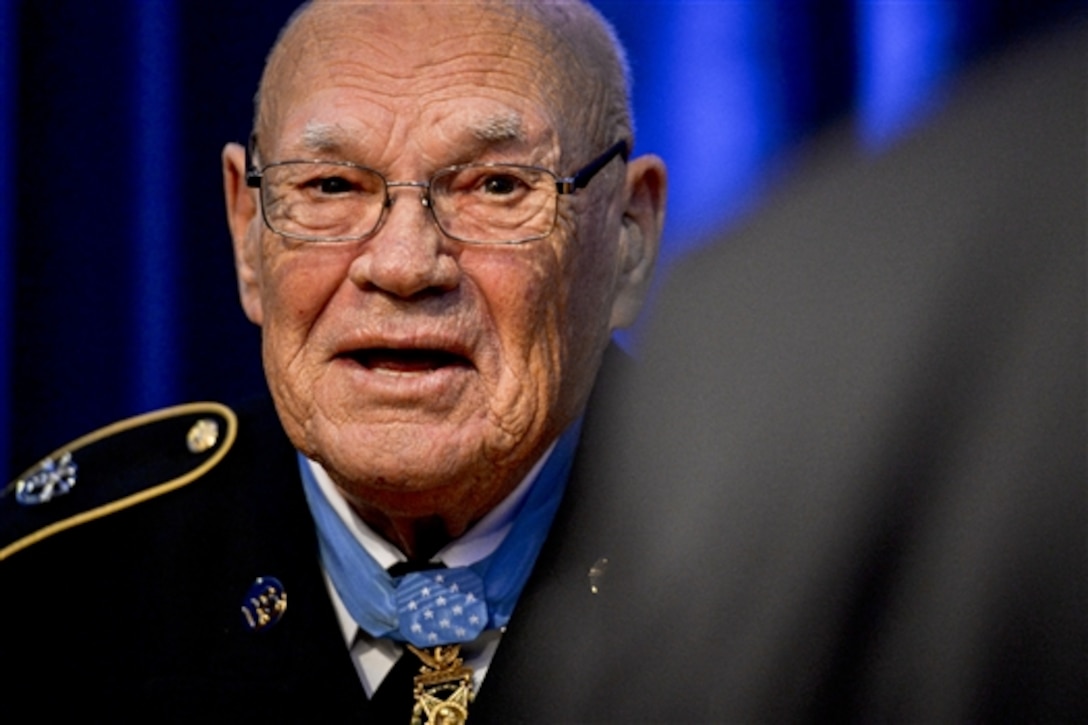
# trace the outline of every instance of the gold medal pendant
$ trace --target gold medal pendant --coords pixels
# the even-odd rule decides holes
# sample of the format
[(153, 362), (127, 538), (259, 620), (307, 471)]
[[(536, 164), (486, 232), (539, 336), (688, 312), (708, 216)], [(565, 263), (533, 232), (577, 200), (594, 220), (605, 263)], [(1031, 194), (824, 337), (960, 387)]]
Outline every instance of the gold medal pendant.
[(454, 644), (422, 649), (407, 643), (407, 648), (423, 662), (421, 673), (414, 678), (414, 704), (411, 725), (462, 725), (467, 722), (469, 704), (473, 697), (471, 680), (472, 670), (465, 666), (460, 654), (460, 645)]

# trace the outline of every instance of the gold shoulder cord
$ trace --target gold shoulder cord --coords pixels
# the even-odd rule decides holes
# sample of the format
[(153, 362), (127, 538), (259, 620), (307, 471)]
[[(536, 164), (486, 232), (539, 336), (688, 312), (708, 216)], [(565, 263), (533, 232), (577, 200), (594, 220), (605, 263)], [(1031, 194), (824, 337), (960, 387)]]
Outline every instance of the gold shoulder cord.
[(414, 680), (414, 693), (415, 703), (412, 714), (411, 725), (463, 725), (468, 720), (468, 706), (473, 698), (471, 682), (472, 670), (465, 665), (460, 655), (460, 645), (454, 644), (422, 649), (407, 643), (408, 649), (421, 660), (423, 665)]

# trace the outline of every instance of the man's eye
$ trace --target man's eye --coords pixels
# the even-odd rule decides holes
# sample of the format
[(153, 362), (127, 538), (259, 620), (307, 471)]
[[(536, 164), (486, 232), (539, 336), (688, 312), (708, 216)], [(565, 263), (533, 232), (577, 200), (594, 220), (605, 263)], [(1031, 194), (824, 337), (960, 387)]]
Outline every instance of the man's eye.
[(432, 181), (432, 192), (440, 196), (451, 195), (463, 200), (471, 199), (473, 203), (498, 204), (508, 205), (519, 203), (528, 195), (534, 192), (539, 184), (538, 180), (531, 175), (516, 167), (509, 168), (484, 165), (471, 165), (440, 172)]
[(331, 195), (347, 193), (353, 190), (353, 184), (343, 177), (321, 177), (310, 182), (310, 186), (317, 189), (322, 193)]
[(520, 179), (510, 175), (493, 175), (485, 178), (480, 186), (482, 190), (488, 194), (497, 195), (508, 195), (517, 191), (524, 186)]

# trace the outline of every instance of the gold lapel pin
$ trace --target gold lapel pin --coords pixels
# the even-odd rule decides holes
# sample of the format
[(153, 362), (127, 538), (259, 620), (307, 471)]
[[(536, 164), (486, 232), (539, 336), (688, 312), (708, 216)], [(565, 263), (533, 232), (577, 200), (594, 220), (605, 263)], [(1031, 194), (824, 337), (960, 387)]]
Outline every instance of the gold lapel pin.
[(202, 418), (194, 423), (187, 433), (186, 441), (189, 451), (195, 454), (206, 452), (215, 446), (219, 442), (220, 429), (218, 424), (215, 420), (208, 418)]

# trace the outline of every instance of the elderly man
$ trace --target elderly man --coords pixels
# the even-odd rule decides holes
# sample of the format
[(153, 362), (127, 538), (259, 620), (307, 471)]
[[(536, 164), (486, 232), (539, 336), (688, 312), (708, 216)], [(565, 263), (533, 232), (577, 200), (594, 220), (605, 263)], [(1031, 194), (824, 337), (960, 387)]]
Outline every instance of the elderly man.
[(578, 653), (578, 630), (555, 605), (553, 586), (586, 599), (593, 597), (607, 553), (579, 543), (577, 490), (593, 485), (579, 477), (575, 451), (604, 427), (589, 400), (613, 330), (634, 320), (650, 279), (663, 219), (666, 174), (659, 158), (630, 156), (632, 136), (622, 52), (602, 18), (584, 4), (314, 2), (295, 14), (272, 51), (261, 79), (254, 132), (248, 148), (230, 143), (223, 152), (224, 185), (243, 309), (262, 331), (264, 365), (276, 414), (199, 403), (142, 417), (77, 440), (19, 478), (5, 498), (4, 561), (5, 623), (27, 622), (4, 636), (5, 661), (19, 663), (27, 693), (57, 689), (53, 668), (75, 665), (84, 699), (49, 703), (85, 714), (233, 714), (247, 720), (277, 715), (298, 704), (314, 715), (392, 722), (518, 718), (520, 701), (535, 685), (519, 678), (518, 659), (545, 656), (551, 637), (566, 637), (569, 657)]

